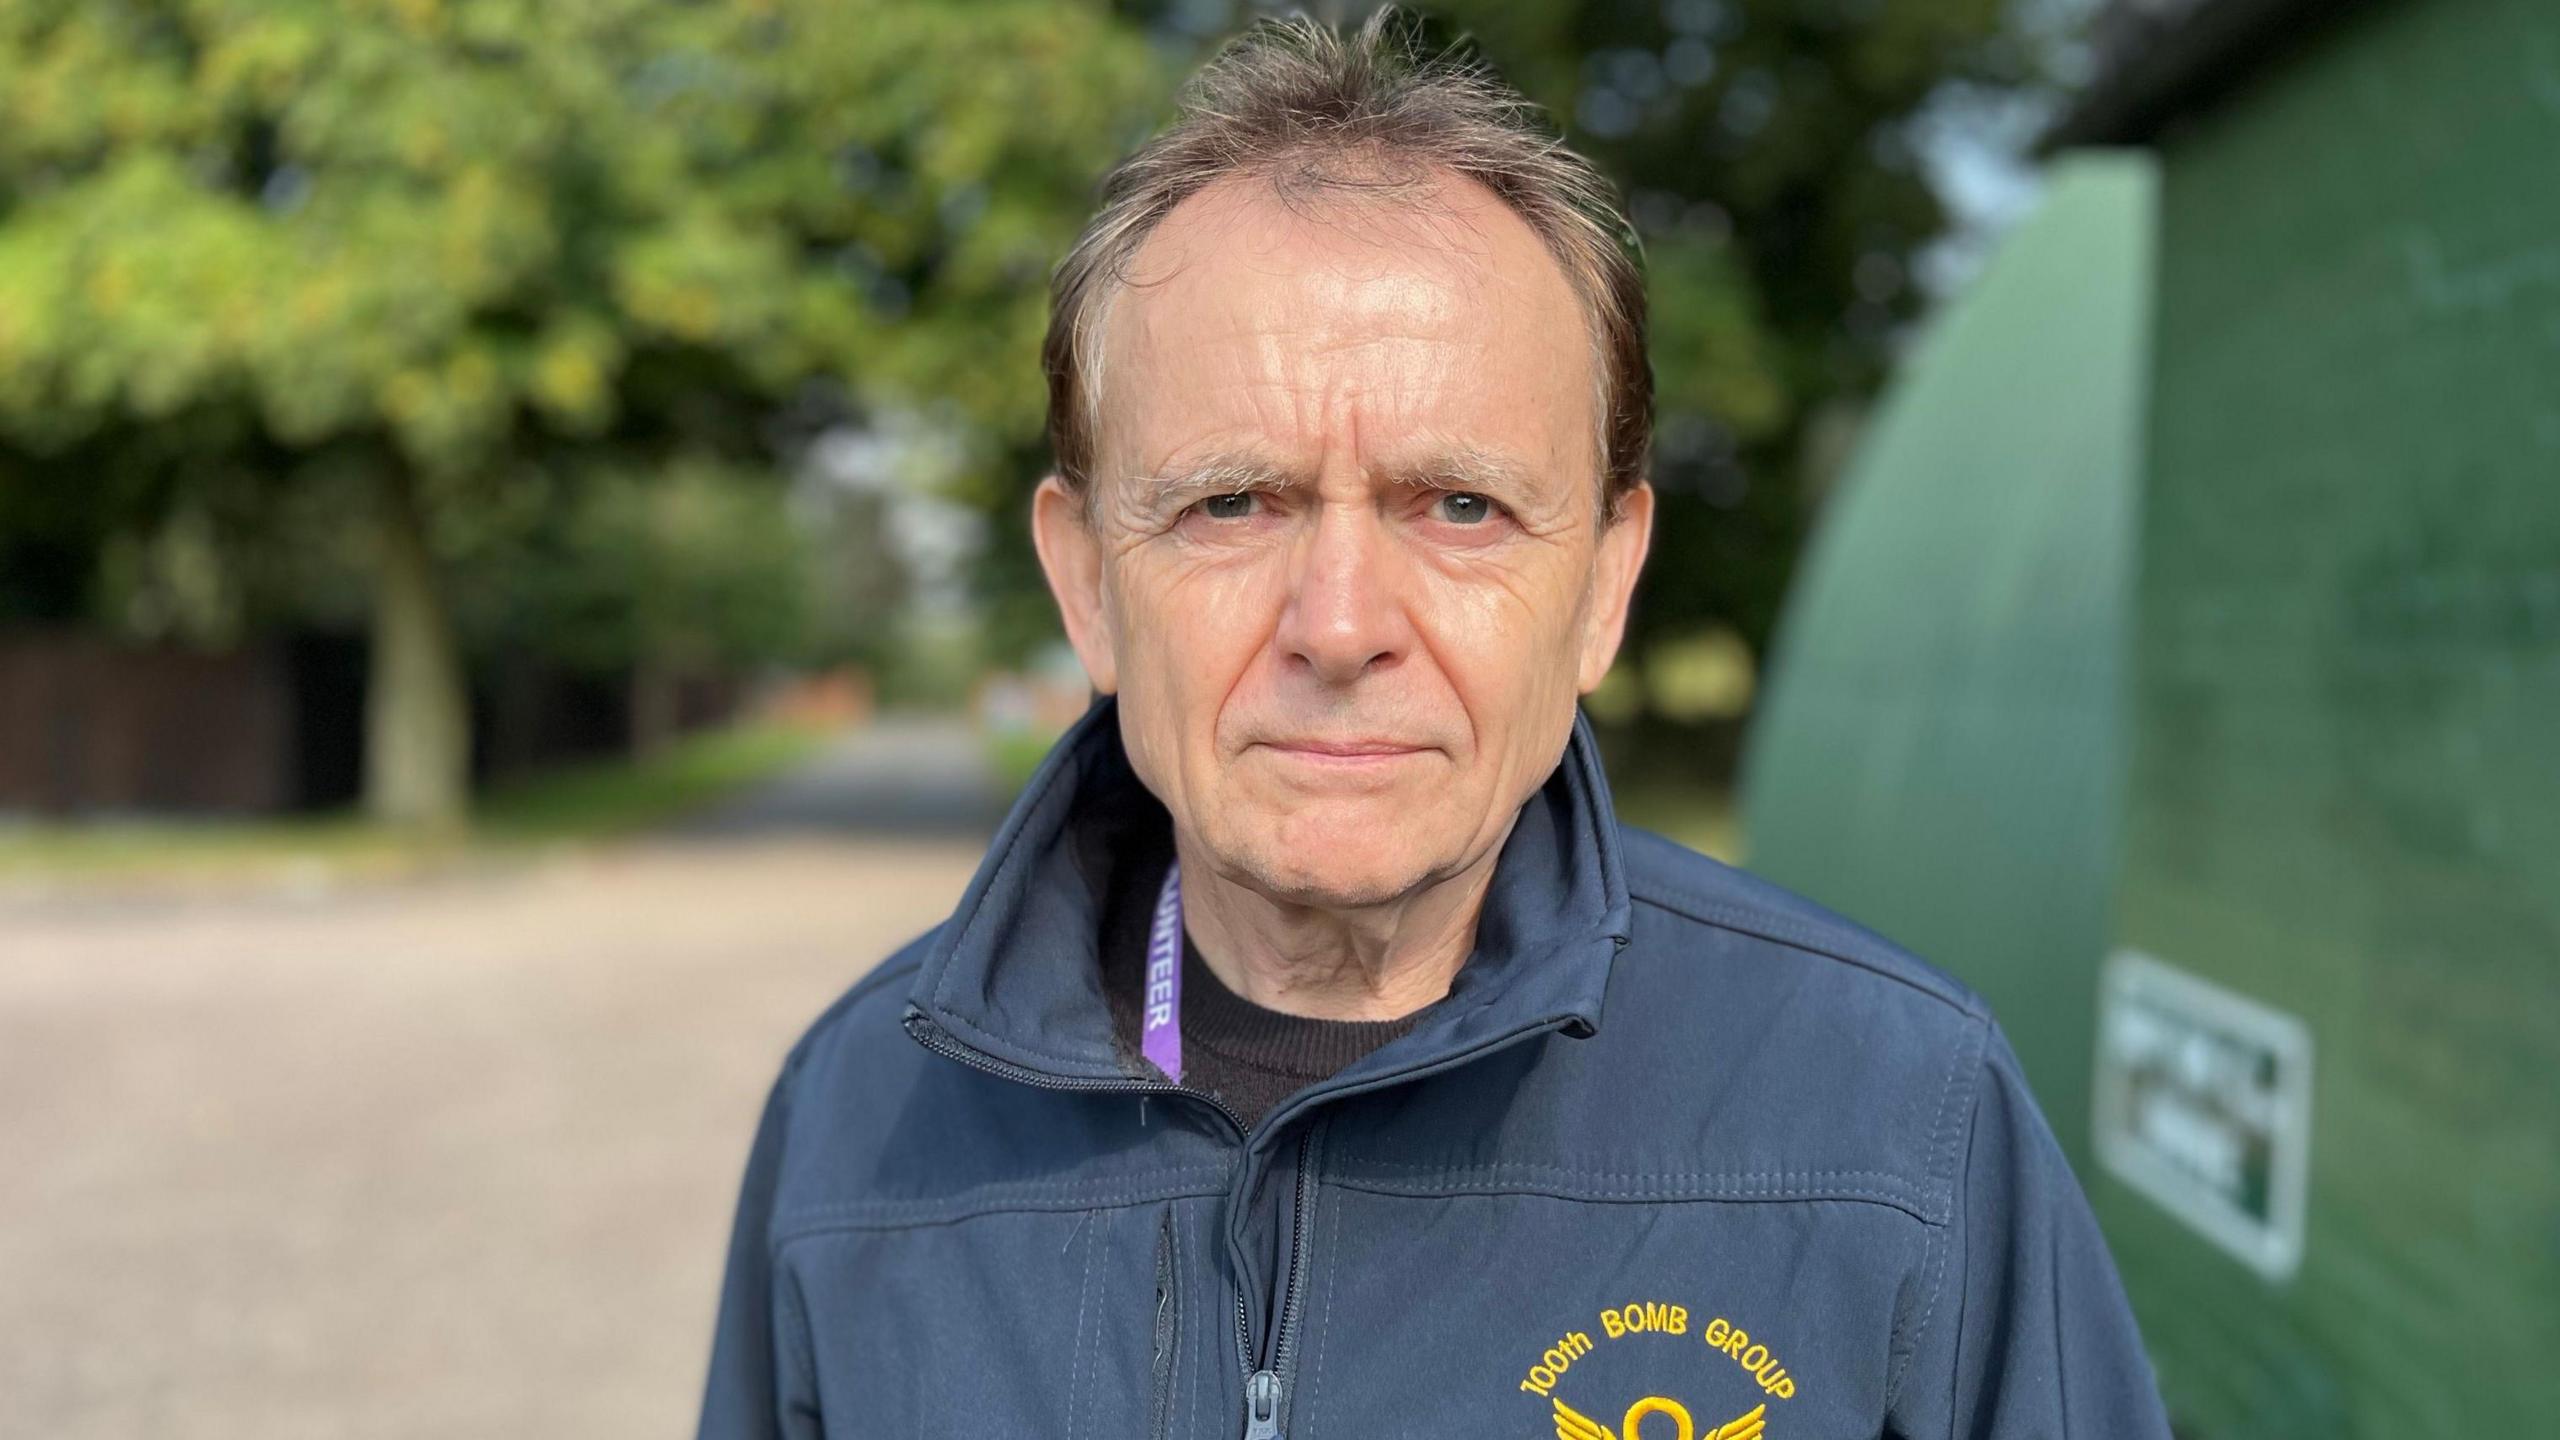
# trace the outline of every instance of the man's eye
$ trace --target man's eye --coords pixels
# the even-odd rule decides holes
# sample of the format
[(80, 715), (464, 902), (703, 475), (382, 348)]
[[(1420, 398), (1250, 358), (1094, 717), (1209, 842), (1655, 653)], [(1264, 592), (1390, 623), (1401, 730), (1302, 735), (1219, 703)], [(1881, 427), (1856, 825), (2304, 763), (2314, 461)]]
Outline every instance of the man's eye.
[(1471, 492), (1448, 492), (1439, 497), (1436, 503), (1443, 518), (1461, 525), (1477, 524), (1491, 517), (1495, 509), (1494, 503), (1487, 496)]
[(1200, 502), (1201, 512), (1212, 519), (1225, 520), (1247, 518), (1255, 498), (1253, 492), (1247, 491), (1210, 497)]

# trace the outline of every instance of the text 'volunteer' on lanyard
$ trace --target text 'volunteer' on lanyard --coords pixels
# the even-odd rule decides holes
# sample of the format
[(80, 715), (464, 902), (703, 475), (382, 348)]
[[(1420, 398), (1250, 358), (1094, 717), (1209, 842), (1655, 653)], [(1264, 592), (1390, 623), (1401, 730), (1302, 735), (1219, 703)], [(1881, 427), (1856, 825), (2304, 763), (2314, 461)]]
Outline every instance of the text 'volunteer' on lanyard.
[(1183, 1063), (1180, 1018), (1183, 939), (1178, 861), (1168, 868), (1154, 911), (1147, 952), (1146, 1005), (1142, 1030), (1143, 1054), (1177, 1084), (1182, 1078)]

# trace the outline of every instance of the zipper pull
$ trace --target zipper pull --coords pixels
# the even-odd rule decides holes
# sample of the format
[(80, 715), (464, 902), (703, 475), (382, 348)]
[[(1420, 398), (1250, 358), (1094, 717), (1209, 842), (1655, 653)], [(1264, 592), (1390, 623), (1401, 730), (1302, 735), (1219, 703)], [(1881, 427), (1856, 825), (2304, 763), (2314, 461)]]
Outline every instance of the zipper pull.
[(1246, 1419), (1245, 1440), (1277, 1440), (1280, 1435), (1279, 1413), (1282, 1396), (1282, 1382), (1276, 1372), (1269, 1370), (1258, 1370), (1249, 1377), (1246, 1387)]

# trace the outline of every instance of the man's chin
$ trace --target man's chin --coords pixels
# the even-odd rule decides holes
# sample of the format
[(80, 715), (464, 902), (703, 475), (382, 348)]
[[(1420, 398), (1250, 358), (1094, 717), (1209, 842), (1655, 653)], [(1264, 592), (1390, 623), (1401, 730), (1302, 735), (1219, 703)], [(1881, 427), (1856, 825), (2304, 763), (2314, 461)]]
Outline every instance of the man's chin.
[(1276, 901), (1335, 909), (1359, 908), (1393, 902), (1429, 880), (1431, 866), (1414, 854), (1393, 826), (1375, 822), (1342, 826), (1293, 825), (1251, 847), (1244, 868), (1252, 875), (1255, 886)]
[(1275, 873), (1257, 872), (1255, 885), (1276, 902), (1331, 911), (1348, 911), (1388, 904), (1405, 896), (1416, 884), (1410, 877), (1379, 872), (1311, 871), (1295, 868)]

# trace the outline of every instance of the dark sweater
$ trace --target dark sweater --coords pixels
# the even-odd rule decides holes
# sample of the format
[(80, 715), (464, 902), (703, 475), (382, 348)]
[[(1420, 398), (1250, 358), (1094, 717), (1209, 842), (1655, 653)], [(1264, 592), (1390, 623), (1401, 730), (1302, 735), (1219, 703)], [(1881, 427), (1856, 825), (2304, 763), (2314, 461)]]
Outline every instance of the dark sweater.
[[(1250, 1127), (1296, 1091), (1330, 1076), (1412, 1028), (1420, 1014), (1384, 1021), (1339, 1021), (1308, 1018), (1268, 1009), (1234, 993), (1211, 971), (1186, 932), (1184, 936), (1181, 985), (1184, 1086), (1213, 1093)], [(1140, 1036), (1145, 944), (1155, 896), (1170, 855), (1150, 849), (1149, 854), (1124, 856), (1111, 868), (1102, 949), (1105, 988), (1123, 1061), (1137, 1074), (1162, 1075), (1143, 1055)]]

